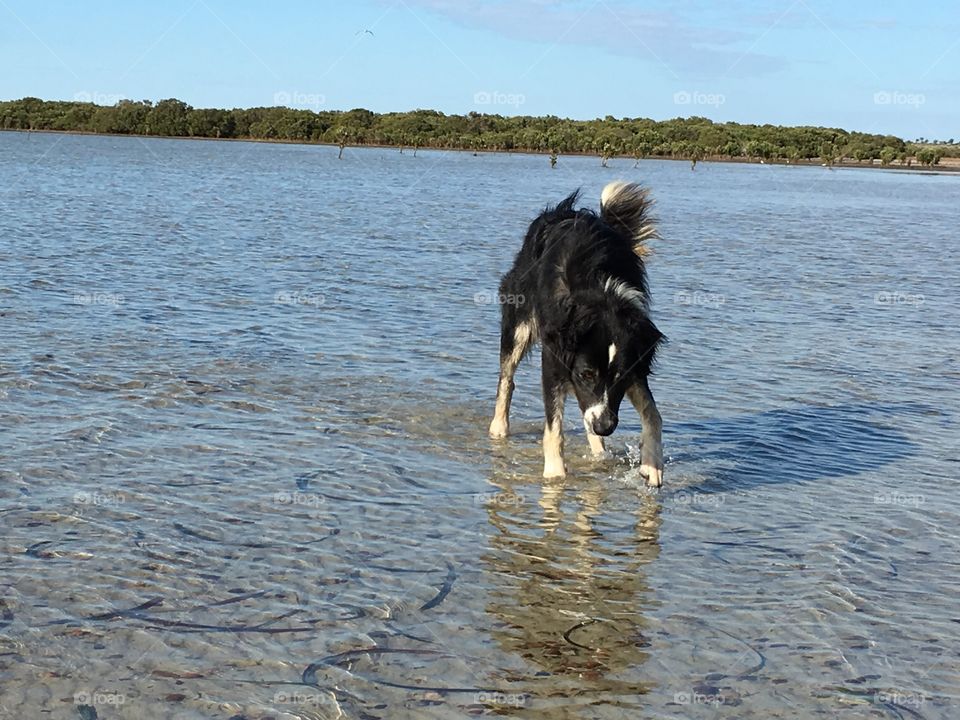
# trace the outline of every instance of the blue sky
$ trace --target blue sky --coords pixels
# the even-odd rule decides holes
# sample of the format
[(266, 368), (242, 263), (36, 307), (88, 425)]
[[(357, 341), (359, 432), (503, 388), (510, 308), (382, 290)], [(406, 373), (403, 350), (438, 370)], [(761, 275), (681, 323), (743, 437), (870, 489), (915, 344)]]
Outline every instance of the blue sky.
[(701, 115), (720, 121), (829, 126), (917, 138), (960, 139), (960, 4), (951, 2), (784, 0), (779, 2), (671, 0), (362, 0), (347, 3), (291, 1), (274, 3), (216, 0), (168, 0), (164, 2), (0, 0), (0, 98), (90, 99), (108, 105), (120, 97), (156, 100), (174, 96), (198, 107), (243, 107), (282, 104), (319, 109), (367, 108), (378, 111), (432, 108), (448, 113), (487, 112), (590, 118), (609, 115), (656, 118)]

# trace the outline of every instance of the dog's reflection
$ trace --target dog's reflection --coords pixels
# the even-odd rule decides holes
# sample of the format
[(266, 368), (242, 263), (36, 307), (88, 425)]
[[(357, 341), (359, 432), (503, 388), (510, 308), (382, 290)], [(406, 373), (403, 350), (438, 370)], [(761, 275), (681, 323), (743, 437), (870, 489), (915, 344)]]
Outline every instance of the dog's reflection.
[(656, 498), (630, 492), (610, 481), (580, 479), (529, 482), (498, 479), (487, 504), (489, 519), (496, 529), (482, 558), (490, 598), (486, 609), (491, 617), (492, 636), (501, 648), (518, 660), (512, 678), (525, 686), (532, 702), (537, 698), (572, 698), (584, 694), (598, 701), (597, 692), (605, 696), (605, 700), (632, 705), (646, 689), (641, 668), (648, 656), (649, 638), (644, 613), (653, 600), (644, 569), (659, 553), (660, 506)]

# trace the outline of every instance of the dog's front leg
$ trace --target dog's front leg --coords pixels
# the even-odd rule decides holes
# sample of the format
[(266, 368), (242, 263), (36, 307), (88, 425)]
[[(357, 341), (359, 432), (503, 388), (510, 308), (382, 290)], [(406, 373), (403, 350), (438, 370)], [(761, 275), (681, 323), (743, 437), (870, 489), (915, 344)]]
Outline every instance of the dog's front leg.
[(562, 365), (545, 349), (542, 362), (543, 374), (543, 394), (545, 410), (545, 422), (543, 440), (544, 462), (544, 470), (543, 474), (544, 478), (561, 477), (566, 474), (563, 456), (563, 436), (562, 431), (564, 407), (566, 392), (566, 379), (562, 372)]
[(533, 324), (531, 320), (521, 322), (514, 327), (505, 307), (503, 327), (501, 335), (500, 370), (494, 417), (489, 427), (490, 436), (497, 439), (507, 437), (509, 430), (509, 413), (514, 387), (514, 376), (517, 366), (528, 350), (533, 340)]
[(648, 486), (659, 488), (662, 484), (663, 467), (662, 436), (662, 420), (646, 379), (642, 378), (628, 390), (629, 398), (641, 417), (642, 426), (641, 451), (641, 473), (646, 477)]
[(544, 478), (561, 477), (566, 474), (563, 456), (563, 449), (564, 443), (562, 431), (563, 415), (563, 397), (559, 394), (555, 399), (556, 404), (552, 412), (548, 408), (543, 437), (544, 463), (544, 470), (543, 474)]
[(604, 438), (594, 434), (588, 429), (586, 434), (591, 451), (594, 456), (603, 456), (605, 453), (605, 447)]

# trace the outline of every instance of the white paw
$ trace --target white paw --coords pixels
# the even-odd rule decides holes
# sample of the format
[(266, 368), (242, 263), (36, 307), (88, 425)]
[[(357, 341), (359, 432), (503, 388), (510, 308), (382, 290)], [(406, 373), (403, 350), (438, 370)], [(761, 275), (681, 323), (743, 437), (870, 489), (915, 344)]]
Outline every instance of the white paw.
[(595, 458), (604, 457), (605, 455), (605, 442), (603, 437), (596, 435), (591, 432), (589, 426), (586, 429), (586, 435), (591, 452)]
[(662, 478), (663, 472), (662, 468), (649, 464), (641, 464), (640, 472), (646, 479), (647, 485), (650, 487), (656, 487), (658, 488), (662, 486)]
[(562, 460), (552, 461), (546, 460), (544, 466), (543, 478), (565, 477), (566, 473), (564, 464)]
[(507, 437), (509, 433), (509, 427), (508, 422), (495, 419), (491, 423), (489, 429), (489, 434), (492, 439), (502, 439)]

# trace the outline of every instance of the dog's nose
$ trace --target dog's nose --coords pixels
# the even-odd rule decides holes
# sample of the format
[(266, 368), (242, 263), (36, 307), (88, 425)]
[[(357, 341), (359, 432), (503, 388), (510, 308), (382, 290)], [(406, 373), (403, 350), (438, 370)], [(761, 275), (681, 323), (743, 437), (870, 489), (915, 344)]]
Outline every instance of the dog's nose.
[(618, 424), (618, 417), (612, 414), (604, 413), (592, 421), (592, 430), (594, 434), (601, 436), (609, 436), (614, 432)]

